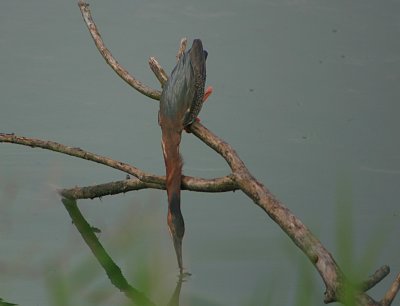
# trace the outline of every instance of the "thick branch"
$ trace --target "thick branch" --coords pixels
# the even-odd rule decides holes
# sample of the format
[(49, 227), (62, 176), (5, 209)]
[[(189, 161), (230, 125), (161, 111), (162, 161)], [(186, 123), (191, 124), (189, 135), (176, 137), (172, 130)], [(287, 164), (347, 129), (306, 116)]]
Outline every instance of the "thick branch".
[[(252, 176), (233, 148), (228, 144), (208, 130), (204, 126), (199, 123), (195, 123), (190, 127), (191, 132), (222, 156), (226, 160), (233, 172), (234, 179), (242, 191), (246, 194), (273, 219), (292, 240), (305, 254), (321, 275), (326, 287), (325, 297), (324, 302), (328, 303), (336, 301), (343, 301), (346, 294), (346, 282), (342, 272), (330, 253), (324, 247), (321, 243), (304, 224), (265, 187)], [(357, 297), (359, 305), (379, 305), (373, 299), (361, 291)], [(378, 270), (366, 283), (370, 286), (383, 278), (386, 269)]]
[(307, 256), (319, 272), (326, 286), (325, 302), (331, 302), (337, 300), (336, 294), (340, 285), (341, 273), (339, 268), (336, 264), (331, 255), (314, 236), (304, 224), (287, 208), (277, 199), (271, 193), (271, 192), (260, 183), (251, 175), (233, 148), (227, 143), (212, 133), (198, 122), (191, 125), (191, 132), (199, 138), (206, 144), (213, 149), (225, 159), (233, 171), (234, 178), (244, 193), (245, 193), (275, 221), (288, 235), (293, 241)]
[(89, 8), (89, 4), (85, 3), (81, 0), (79, 0), (78, 4), (82, 14), (84, 20), (94, 41), (97, 48), (109, 66), (126, 82), (131, 86), (141, 93), (155, 100), (159, 100), (161, 95), (160, 91), (151, 88), (141, 82), (132, 76), (125, 68), (121, 66), (106, 47), (103, 41), (95, 23), (91, 15)]

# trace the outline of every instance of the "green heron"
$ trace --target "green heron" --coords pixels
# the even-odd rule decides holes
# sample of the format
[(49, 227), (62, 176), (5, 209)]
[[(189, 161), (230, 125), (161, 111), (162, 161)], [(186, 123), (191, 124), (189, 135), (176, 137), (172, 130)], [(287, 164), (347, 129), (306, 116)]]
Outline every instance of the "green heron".
[(168, 215), (167, 220), (170, 233), (172, 237), (179, 267), (181, 275), (183, 273), (182, 256), (182, 241), (185, 229), (184, 222), (180, 206), (180, 195), (182, 171), (182, 159), (179, 152), (182, 131), (196, 120), (197, 116), (201, 109), (203, 103), (212, 92), (211, 86), (205, 92), (206, 68), (205, 61), (206, 63), (207, 53), (203, 48), (202, 43), (200, 39), (195, 39), (191, 48), (182, 55), (179, 60), (163, 88), (160, 101), (159, 122), (162, 132), (162, 147), (166, 170), (166, 186), (168, 198)]

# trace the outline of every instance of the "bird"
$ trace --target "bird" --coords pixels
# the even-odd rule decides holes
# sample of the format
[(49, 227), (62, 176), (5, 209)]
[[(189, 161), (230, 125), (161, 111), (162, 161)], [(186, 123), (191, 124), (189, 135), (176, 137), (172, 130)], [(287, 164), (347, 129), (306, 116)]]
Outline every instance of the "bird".
[(183, 130), (195, 122), (204, 102), (212, 92), (212, 88), (209, 86), (205, 92), (206, 70), (206, 61), (208, 54), (203, 48), (202, 40), (194, 38), (191, 48), (182, 54), (172, 72), (163, 87), (160, 100), (160, 107), (158, 119), (162, 134), (161, 144), (162, 148), (166, 171), (166, 186), (168, 201), (168, 207), (167, 222), (175, 250), (180, 273), (183, 274), (182, 251), (182, 242), (185, 230), (185, 225), (181, 210), (181, 191), (182, 169), (183, 161), (179, 151), (180, 144)]

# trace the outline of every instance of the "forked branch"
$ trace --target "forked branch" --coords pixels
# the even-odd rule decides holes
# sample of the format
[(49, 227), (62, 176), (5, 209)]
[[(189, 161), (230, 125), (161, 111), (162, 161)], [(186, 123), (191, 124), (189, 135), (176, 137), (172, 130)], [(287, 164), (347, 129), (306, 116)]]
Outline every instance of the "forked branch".
[[(119, 193), (123, 193), (134, 190), (139, 190), (148, 188), (159, 189), (165, 189), (165, 177), (145, 172), (129, 164), (86, 151), (80, 148), (67, 146), (56, 142), (24, 137), (5, 133), (0, 133), (0, 142), (17, 144), (35, 148), (35, 147), (53, 151), (94, 162), (119, 170), (134, 177), (122, 181), (112, 182), (106, 184), (84, 187), (77, 187), (70, 189), (60, 189), (59, 193), (64, 197), (76, 199), (91, 199)], [(238, 187), (230, 175), (224, 177), (208, 179), (185, 176), (182, 179), (182, 188), (186, 190), (200, 192), (225, 192), (237, 190)]]

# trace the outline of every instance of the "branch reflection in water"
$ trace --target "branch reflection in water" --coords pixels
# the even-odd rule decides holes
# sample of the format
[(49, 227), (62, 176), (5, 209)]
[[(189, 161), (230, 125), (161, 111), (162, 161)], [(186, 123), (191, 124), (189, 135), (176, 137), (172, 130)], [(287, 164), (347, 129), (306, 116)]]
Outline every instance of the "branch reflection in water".
[[(123, 275), (121, 270), (118, 266), (112, 259), (99, 241), (95, 234), (95, 230), (86, 220), (80, 211), (77, 205), (77, 201), (73, 199), (63, 198), (62, 201), (75, 226), (99, 263), (105, 271), (112, 284), (127, 296), (135, 305), (142, 306), (156, 306), (146, 295), (130, 285)], [(168, 306), (179, 306), (179, 299), (182, 283), (185, 279), (179, 276), (176, 287), (168, 304)]]

